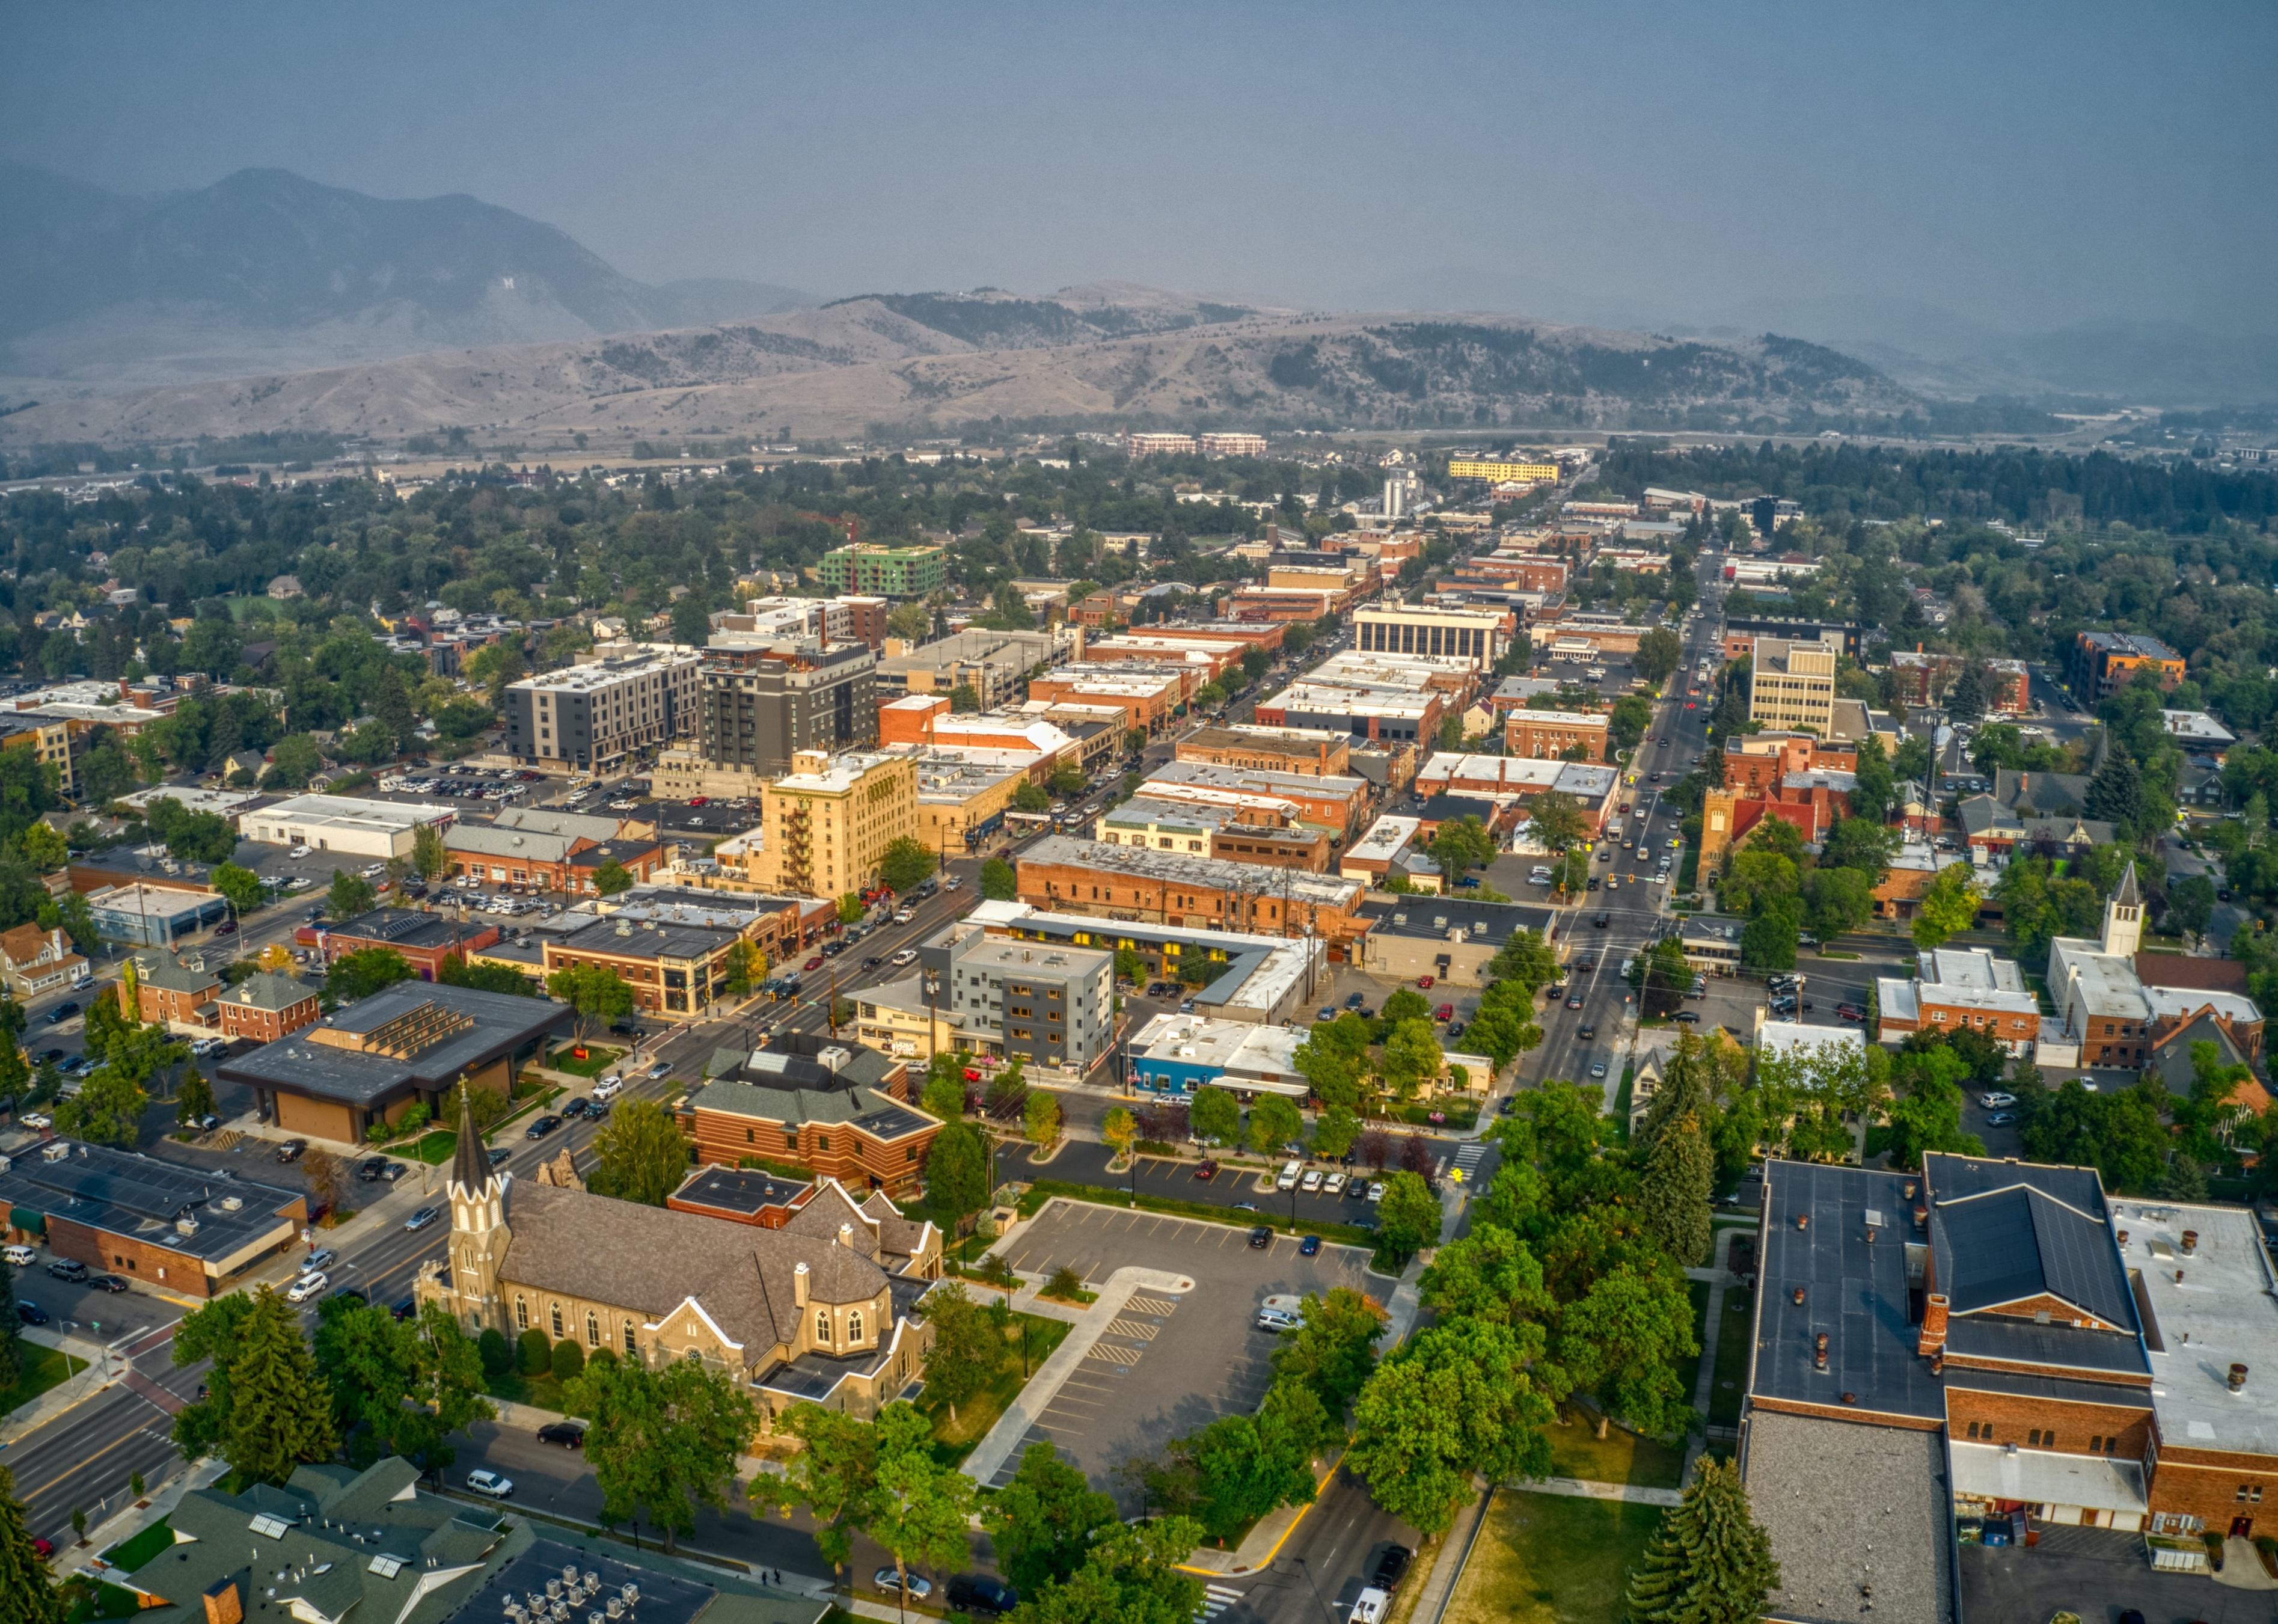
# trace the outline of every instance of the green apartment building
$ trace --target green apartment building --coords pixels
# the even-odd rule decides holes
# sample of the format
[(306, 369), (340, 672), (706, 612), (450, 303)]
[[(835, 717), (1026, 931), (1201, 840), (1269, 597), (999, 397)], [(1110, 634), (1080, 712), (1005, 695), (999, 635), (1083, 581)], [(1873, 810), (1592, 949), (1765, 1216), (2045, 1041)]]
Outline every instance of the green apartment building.
[(868, 543), (856, 543), (828, 552), (818, 563), (818, 578), (832, 594), (910, 598), (921, 597), (945, 586), (945, 549), (938, 546), (897, 548)]

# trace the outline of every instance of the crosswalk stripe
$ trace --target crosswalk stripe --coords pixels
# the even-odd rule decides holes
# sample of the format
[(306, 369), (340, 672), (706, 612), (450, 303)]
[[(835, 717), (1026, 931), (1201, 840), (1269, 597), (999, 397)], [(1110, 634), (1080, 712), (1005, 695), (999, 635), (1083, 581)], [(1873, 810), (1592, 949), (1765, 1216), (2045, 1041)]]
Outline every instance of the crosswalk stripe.
[(1215, 1584), (1204, 1584), (1204, 1603), (1198, 1608), (1195, 1616), (1197, 1622), (1212, 1619), (1230, 1606), (1243, 1599), (1243, 1593)]

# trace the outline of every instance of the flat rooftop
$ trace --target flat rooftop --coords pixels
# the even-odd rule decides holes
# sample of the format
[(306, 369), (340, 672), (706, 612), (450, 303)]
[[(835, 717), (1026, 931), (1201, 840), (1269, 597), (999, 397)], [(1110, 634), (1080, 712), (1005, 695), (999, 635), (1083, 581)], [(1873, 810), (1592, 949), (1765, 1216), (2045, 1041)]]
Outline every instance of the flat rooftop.
[[(1800, 1624), (1854, 1624), (1869, 1615), (1880, 1624), (1950, 1624), (1955, 1616), (1950, 1546), (1950, 1490), (1944, 1485), (1945, 1462), (1939, 1433), (1857, 1423), (1758, 1410), (1748, 1418), (1744, 1472), (1752, 1513), (1769, 1535), (1781, 1582), (1766, 1604), (1765, 1617)], [(1871, 1615), (1861, 1587), (1872, 1586)]]
[(404, 803), (319, 794), (297, 796), (253, 811), (244, 821), (245, 838), (274, 841), (300, 839), (302, 830), (325, 829), (401, 832), (427, 823), (456, 819), (457, 808)]
[(1387, 814), (1380, 816), (1343, 854), (1344, 860), (1389, 861), (1413, 839), (1422, 821), (1418, 817), (1402, 815)]
[(714, 1164), (696, 1170), (673, 1194), (671, 1198), (722, 1211), (754, 1215), (766, 1207), (788, 1207), (811, 1187), (811, 1183), (785, 1179), (757, 1168), (736, 1168)]
[(1306, 798), (1337, 797), (1349, 798), (1365, 794), (1370, 787), (1367, 780), (1357, 776), (1296, 774), (1207, 762), (1174, 760), (1153, 770), (1147, 781), (1151, 785), (1179, 784)]
[[(57, 1138), (13, 1157), (9, 1170), (0, 1174), (0, 1204), (141, 1240), (218, 1265), (252, 1245), (270, 1243), (280, 1226), (291, 1226), (284, 1209), (300, 1198), (297, 1193), (239, 1178), (200, 1172), (142, 1155)], [(183, 1221), (195, 1226), (187, 1233), (177, 1226)]]
[(1223, 891), (1276, 894), (1313, 906), (1349, 908), (1365, 893), (1362, 883), (1279, 867), (1267, 867), (1052, 835), (1036, 843), (1020, 855), (1021, 864), (1031, 862), (1092, 869)]
[[(2278, 1283), (2252, 1214), (2243, 1207), (2115, 1201), (2113, 1222), (2129, 1236), (2121, 1253), (2139, 1304), (2150, 1308), (2143, 1329), (2153, 1375), (2152, 1400), (2162, 1438), (2174, 1444), (2278, 1456)], [(2244, 1388), (2232, 1391), (2228, 1373), (2234, 1361), (2250, 1366)], [(2194, 1231), (2197, 1244), (2185, 1254), (2183, 1234)]]
[[(280, 1089), (344, 1103), (369, 1107), (409, 1084), (446, 1088), (464, 1070), (475, 1069), (552, 1029), (566, 1029), (573, 1017), (569, 1007), (547, 1000), (416, 981), (397, 984), (325, 1018), (318, 1025), (221, 1062), (216, 1071), (223, 1079), (260, 1088)], [(424, 1004), (470, 1022), (406, 1058), (315, 1041), (310, 1035), (325, 1027), (360, 1035), (419, 1011)]]
[(1862, 1028), (1776, 1021), (1766, 1021), (1755, 1030), (1755, 1046), (1760, 1053), (1784, 1053), (1829, 1049), (1854, 1049), (1864, 1053), (1866, 1042)]
[(674, 920), (620, 915), (595, 922), (557, 939), (554, 945), (565, 951), (628, 957), (692, 961), (703, 959), (738, 938), (739, 931), (734, 928), (677, 923)]

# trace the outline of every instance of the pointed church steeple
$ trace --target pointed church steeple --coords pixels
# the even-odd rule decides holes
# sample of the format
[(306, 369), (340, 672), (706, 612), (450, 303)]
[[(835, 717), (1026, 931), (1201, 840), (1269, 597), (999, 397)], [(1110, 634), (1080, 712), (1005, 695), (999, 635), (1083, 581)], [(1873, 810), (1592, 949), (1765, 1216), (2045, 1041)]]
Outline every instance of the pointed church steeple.
[(2132, 860), (2106, 908), (2100, 949), (2107, 954), (2133, 958), (2140, 949), (2143, 922), (2143, 904)]
[(461, 1088), (461, 1113), (454, 1158), (447, 1187), (470, 1199), (480, 1199), (496, 1177), (472, 1124), (470, 1098), (463, 1084)]

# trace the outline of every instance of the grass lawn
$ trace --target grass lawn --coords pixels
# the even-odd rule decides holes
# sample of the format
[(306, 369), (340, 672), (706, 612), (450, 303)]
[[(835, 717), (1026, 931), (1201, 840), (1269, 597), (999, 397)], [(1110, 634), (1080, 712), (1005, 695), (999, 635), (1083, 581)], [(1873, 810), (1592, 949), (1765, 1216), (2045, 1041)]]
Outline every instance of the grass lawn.
[(1747, 1371), (1753, 1325), (1753, 1298), (1747, 1291), (1727, 1289), (1713, 1373), (1708, 1416), (1710, 1425), (1737, 1427)]
[[(935, 1457), (945, 1466), (958, 1466), (990, 1429), (1034, 1372), (1059, 1345), (1072, 1327), (1066, 1321), (1015, 1313), (1006, 1330), (1006, 1352), (997, 1374), (986, 1388), (959, 1406), (954, 1421), (928, 1390), (921, 1390), (915, 1402), (918, 1408), (933, 1419)], [(1020, 1338), (1024, 1328), (1028, 1340), (1025, 1375)]]
[(590, 1078), (597, 1076), (622, 1056), (623, 1050), (586, 1044), (586, 1059), (579, 1060), (575, 1057), (575, 1044), (554, 1050), (547, 1061), (548, 1068)]
[(127, 1540), (103, 1552), (103, 1559), (116, 1567), (130, 1573), (136, 1571), (175, 1543), (169, 1521), (162, 1518)]
[(1620, 1142), (1626, 1145), (1630, 1138), (1630, 1122), (1635, 1069), (1633, 1064), (1625, 1063), (1614, 1104), (1614, 1116), (1617, 1134)]
[(1547, 1432), (1552, 1449), (1555, 1475), (1592, 1482), (1620, 1483), (1637, 1487), (1675, 1488), (1680, 1482), (1684, 1451), (1628, 1432), (1618, 1426), (1609, 1426), (1604, 1440), (1594, 1437), (1594, 1419), (1583, 1410), (1569, 1407)]
[(1617, 1624), (1630, 1567), (1640, 1559), (1663, 1514), (1660, 1507), (1541, 1495), (1499, 1490), (1443, 1615), (1447, 1624)]
[(432, 1165), (440, 1165), (450, 1160), (455, 1147), (456, 1137), (455, 1130), (442, 1130), (424, 1134), (409, 1150), (399, 1153)]
[(487, 1381), (487, 1390), (493, 1397), (559, 1413), (569, 1413), (562, 1386), (550, 1373), (535, 1376), (525, 1376), (517, 1372), (510, 1372)]
[(19, 1374), (14, 1387), (0, 1390), (0, 1413), (11, 1412), (86, 1368), (86, 1361), (55, 1349), (19, 1339), (17, 1344)]

